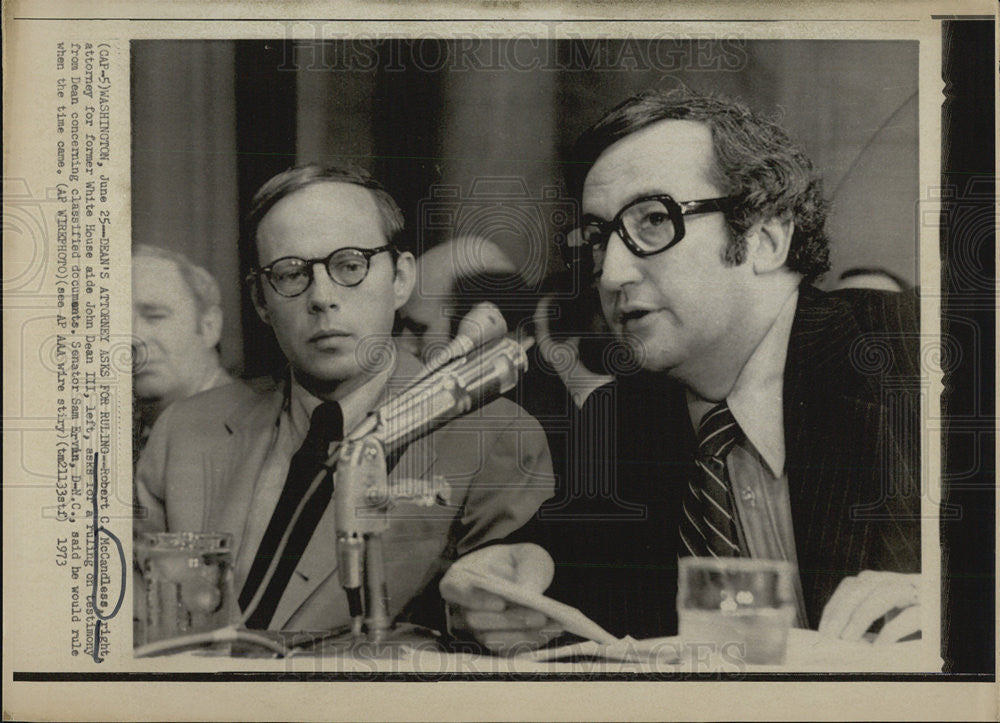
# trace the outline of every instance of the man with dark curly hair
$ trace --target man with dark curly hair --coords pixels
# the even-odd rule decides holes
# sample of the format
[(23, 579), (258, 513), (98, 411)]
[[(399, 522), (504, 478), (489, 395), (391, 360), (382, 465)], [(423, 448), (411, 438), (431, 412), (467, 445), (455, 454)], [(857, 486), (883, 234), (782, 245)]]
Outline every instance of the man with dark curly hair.
[[(605, 316), (614, 331), (631, 346), (643, 369), (592, 394), (590, 421), (579, 436), (590, 441), (579, 454), (607, 459), (607, 479), (572, 480), (535, 520), (506, 541), (468, 554), (442, 581), (442, 594), (452, 605), (452, 622), (497, 651), (516, 643), (540, 644), (553, 634), (552, 622), (474, 587), (462, 569), (496, 573), (578, 607), (613, 634), (652, 637), (676, 634), (678, 558), (691, 556), (771, 558), (792, 563), (798, 624), (845, 640), (869, 636), (888, 643), (920, 631), (919, 424), (918, 328), (914, 296), (854, 290), (825, 295), (811, 284), (829, 268), (822, 186), (808, 159), (776, 124), (729, 100), (689, 91), (643, 93), (618, 106), (583, 134), (568, 161), (570, 187), (582, 201), (582, 225), (568, 239), (571, 260), (595, 275)], [(606, 452), (593, 444), (604, 435)]]

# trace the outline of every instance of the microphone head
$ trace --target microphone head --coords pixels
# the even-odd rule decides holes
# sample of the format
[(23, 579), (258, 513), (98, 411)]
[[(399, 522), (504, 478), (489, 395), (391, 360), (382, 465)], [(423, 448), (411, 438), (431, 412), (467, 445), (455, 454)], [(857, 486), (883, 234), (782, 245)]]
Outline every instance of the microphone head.
[(503, 336), (507, 331), (507, 325), (498, 307), (490, 301), (484, 301), (477, 304), (463, 317), (458, 326), (455, 337), (446, 346), (428, 351), (425, 356), (427, 370), (432, 371), (459, 357), (463, 356), (480, 347)]
[(456, 337), (461, 336), (471, 340), (475, 348), (502, 336), (508, 331), (506, 322), (498, 307), (494, 303), (487, 301), (482, 301), (475, 305), (463, 318), (457, 328)]

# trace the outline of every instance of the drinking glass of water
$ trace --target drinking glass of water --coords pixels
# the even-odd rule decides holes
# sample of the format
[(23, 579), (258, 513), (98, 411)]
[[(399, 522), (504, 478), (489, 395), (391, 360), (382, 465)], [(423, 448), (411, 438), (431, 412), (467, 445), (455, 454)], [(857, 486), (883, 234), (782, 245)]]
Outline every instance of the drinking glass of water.
[(755, 664), (779, 664), (784, 662), (789, 630), (795, 617), (795, 607), (792, 578), (793, 566), (785, 561), (739, 558), (687, 557), (679, 560), (678, 612), (680, 639), (687, 649), (702, 649), (730, 660), (739, 660)]
[(230, 625), (234, 609), (231, 534), (178, 532), (174, 533), (146, 533), (138, 541), (137, 554), (143, 573), (145, 612), (137, 645), (150, 643), (178, 636), (212, 631)]

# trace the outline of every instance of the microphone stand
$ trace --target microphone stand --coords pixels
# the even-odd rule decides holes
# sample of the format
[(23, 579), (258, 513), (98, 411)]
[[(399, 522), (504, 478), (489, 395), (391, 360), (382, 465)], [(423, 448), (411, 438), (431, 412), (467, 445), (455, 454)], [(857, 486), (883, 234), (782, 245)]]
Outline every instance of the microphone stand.
[(394, 626), (390, 610), (383, 554), (383, 536), (390, 528), (389, 512), (398, 501), (409, 500), (424, 506), (449, 504), (450, 487), (442, 476), (419, 480), (388, 481), (387, 454), (511, 390), (528, 364), (523, 347), (513, 339), (503, 338), (487, 344), (429, 374), (364, 420), (341, 444), (335, 456), (334, 498), (340, 580), (347, 597), (352, 620), (350, 640), (332, 640), (333, 647), (366, 645), (379, 655), (430, 637), (420, 626)]
[(359, 439), (346, 441), (340, 448), (335, 479), (335, 512), (340, 578), (347, 595), (352, 619), (351, 642), (362, 640), (378, 645), (387, 644), (392, 636), (392, 620), (384, 565), (382, 536), (389, 530), (389, 511), (397, 503), (406, 499), (428, 507), (435, 504), (448, 505), (450, 488), (443, 477), (436, 476), (429, 480), (408, 480), (389, 484), (388, 479), (385, 448), (374, 432)]

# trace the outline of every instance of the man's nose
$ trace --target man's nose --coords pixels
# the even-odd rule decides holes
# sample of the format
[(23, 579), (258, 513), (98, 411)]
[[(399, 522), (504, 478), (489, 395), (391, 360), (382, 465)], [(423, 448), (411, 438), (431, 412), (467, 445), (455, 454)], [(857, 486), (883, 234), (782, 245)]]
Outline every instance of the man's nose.
[(600, 286), (609, 291), (617, 291), (629, 283), (635, 283), (641, 279), (641, 272), (638, 265), (642, 260), (629, 250), (617, 231), (611, 233), (608, 239), (601, 268)]
[(319, 312), (332, 308), (338, 308), (341, 303), (341, 295), (345, 288), (333, 281), (323, 263), (318, 263), (313, 266), (313, 277), (312, 282), (306, 292), (310, 311)]
[(132, 328), (131, 343), (133, 366), (141, 366), (144, 360), (148, 357), (149, 333), (149, 326), (140, 313), (133, 313), (132, 318)]
[(150, 335), (150, 326), (140, 313), (132, 313), (132, 345), (141, 344), (145, 344)]

